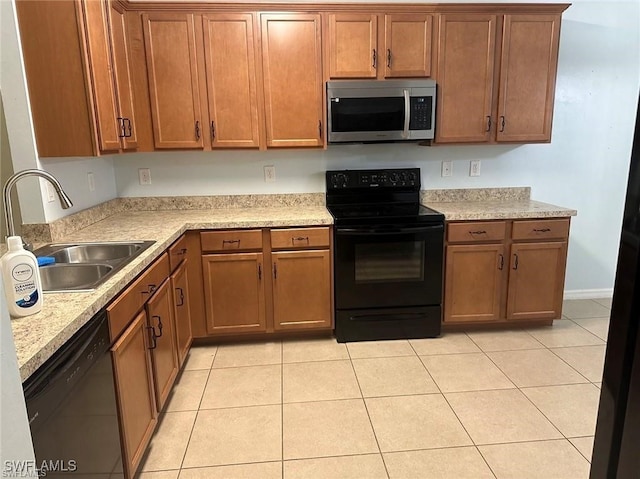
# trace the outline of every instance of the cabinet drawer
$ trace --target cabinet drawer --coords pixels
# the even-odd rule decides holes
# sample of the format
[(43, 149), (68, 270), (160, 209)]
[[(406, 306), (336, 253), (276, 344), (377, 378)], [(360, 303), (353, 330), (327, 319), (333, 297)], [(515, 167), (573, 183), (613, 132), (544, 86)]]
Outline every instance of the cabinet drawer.
[(554, 238), (563, 239), (568, 237), (570, 220), (566, 219), (536, 220), (514, 221), (513, 225), (512, 236), (512, 240), (545, 240)]
[(167, 253), (165, 253), (148, 268), (107, 307), (107, 311), (109, 322), (110, 336), (112, 341), (117, 338), (133, 319), (136, 313), (140, 310), (151, 295), (169, 275), (169, 259)]
[(478, 242), (501, 241), (505, 238), (506, 226), (506, 222), (502, 221), (494, 222), (482, 222), (454, 223), (448, 224), (447, 239), (449, 243), (464, 242)]
[(262, 230), (228, 230), (226, 231), (210, 231), (201, 233), (201, 239), (202, 251), (209, 251), (262, 250)]
[(330, 228), (322, 227), (320, 228), (303, 228), (277, 229), (271, 230), (271, 237), (272, 249), (293, 249), (315, 247), (329, 247), (330, 241)]
[(169, 262), (170, 270), (174, 271), (177, 267), (186, 257), (187, 250), (186, 243), (186, 237), (183, 235), (170, 246), (168, 250), (169, 254)]

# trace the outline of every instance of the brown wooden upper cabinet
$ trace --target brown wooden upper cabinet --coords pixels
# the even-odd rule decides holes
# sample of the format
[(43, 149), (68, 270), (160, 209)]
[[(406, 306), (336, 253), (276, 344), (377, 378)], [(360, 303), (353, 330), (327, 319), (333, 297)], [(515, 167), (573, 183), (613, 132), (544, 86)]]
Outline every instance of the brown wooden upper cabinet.
[(254, 14), (208, 14), (203, 16), (204, 48), (208, 95), (208, 105), (210, 120), (209, 130), (212, 147), (260, 147), (256, 65), (256, 34)]
[(142, 15), (150, 98), (150, 102), (155, 148), (204, 148), (203, 135), (209, 130), (202, 120), (196, 51), (196, 40), (194, 24), (194, 15), (189, 13), (175, 13), (153, 12)]
[(261, 32), (267, 143), (267, 147), (289, 147), (322, 146), (324, 142), (323, 136), (323, 91), (321, 47), (321, 23), (319, 14), (283, 14), (269, 13), (261, 15)]
[(513, 15), (445, 14), (439, 16), (436, 78), (438, 83), (436, 143), (521, 142), (548, 142), (551, 138), (551, 126), (559, 40), (560, 14), (546, 15), (525, 14)]
[(374, 78), (427, 77), (431, 76), (432, 36), (432, 14), (388, 14), (350, 13), (329, 13), (328, 18), (328, 26), (329, 78)]
[(132, 100), (132, 88), (126, 49), (126, 33), (122, 26), (122, 10), (108, 0), (63, 0), (54, 2), (18, 0), (16, 6), (38, 153), (40, 157), (79, 156), (93, 156), (101, 153), (137, 148)]

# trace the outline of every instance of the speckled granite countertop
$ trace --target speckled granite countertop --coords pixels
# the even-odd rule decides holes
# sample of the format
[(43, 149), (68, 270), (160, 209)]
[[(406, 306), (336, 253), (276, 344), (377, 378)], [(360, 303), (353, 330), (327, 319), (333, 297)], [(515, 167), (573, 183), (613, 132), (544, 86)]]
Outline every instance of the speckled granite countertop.
[(131, 281), (165, 250), (184, 232), (191, 229), (218, 229), (329, 225), (333, 223), (333, 219), (324, 206), (297, 206), (291, 207), (237, 208), (200, 210), (177, 210), (124, 212), (116, 214), (66, 236), (64, 241), (99, 241), (156, 240), (154, 244), (101, 286), (91, 292), (75, 293), (45, 293), (42, 311), (35, 315), (11, 320), (21, 377), (24, 381), (97, 312), (106, 305)]
[(576, 210), (537, 201), (530, 200), (530, 187), (518, 187), (514, 188), (495, 188), (432, 190), (422, 191), (421, 200), (423, 204), (444, 214), (447, 221), (482, 220), (541, 218), (577, 216)]

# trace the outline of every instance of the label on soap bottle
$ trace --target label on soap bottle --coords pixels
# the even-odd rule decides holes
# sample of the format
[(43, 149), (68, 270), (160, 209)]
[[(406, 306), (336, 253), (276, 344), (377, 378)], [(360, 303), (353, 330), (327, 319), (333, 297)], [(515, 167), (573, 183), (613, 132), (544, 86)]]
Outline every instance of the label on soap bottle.
[(12, 276), (15, 281), (14, 286), (14, 291), (16, 300), (15, 302), (18, 307), (24, 308), (28, 308), (36, 304), (39, 297), (36, 285), (34, 271), (31, 265), (24, 263), (20, 263), (13, 268), (11, 272)]

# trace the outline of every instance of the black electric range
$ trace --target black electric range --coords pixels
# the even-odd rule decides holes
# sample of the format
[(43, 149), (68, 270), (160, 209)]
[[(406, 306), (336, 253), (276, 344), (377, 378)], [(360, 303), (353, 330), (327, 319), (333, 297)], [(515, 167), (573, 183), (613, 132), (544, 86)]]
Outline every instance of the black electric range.
[(441, 320), (444, 232), (444, 215), (420, 204), (420, 169), (405, 169), (353, 170), (326, 171), (327, 207), (334, 218), (334, 272), (336, 335), (339, 342), (369, 340), (434, 337), (440, 334)]

